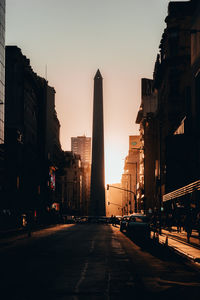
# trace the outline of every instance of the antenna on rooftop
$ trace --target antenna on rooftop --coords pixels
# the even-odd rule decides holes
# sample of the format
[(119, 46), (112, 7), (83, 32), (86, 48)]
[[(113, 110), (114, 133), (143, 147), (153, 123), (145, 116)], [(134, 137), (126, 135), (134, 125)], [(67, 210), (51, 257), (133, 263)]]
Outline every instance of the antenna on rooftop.
[(47, 82), (47, 63), (45, 66), (45, 78)]

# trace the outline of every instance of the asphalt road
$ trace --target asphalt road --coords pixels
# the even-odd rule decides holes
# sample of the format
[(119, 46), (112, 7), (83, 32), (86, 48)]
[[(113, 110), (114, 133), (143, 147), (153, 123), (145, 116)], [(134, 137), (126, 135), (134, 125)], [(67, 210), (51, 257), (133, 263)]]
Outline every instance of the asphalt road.
[(200, 299), (200, 271), (180, 258), (159, 246), (152, 246), (144, 247), (133, 242), (116, 228), (110, 225), (90, 224), (83, 225), (63, 225), (35, 232), (30, 239), (25, 235), (0, 241), (1, 299), (5, 300), (9, 299), (16, 300), (42, 299), (57, 300), (71, 299), (75, 300), (82, 299), (88, 300), (103, 299), (171, 299)]

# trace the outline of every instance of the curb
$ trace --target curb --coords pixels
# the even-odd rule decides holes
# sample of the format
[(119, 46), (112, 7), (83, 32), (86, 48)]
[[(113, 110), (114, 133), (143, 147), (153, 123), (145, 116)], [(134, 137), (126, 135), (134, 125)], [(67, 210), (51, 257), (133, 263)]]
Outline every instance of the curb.
[[(186, 259), (191, 262), (198, 264), (198, 267), (200, 267), (200, 255), (199, 253), (199, 257), (195, 257), (184, 252), (178, 249), (178, 247), (176, 248), (172, 246), (171, 247), (168, 243), (168, 240), (170, 240), (170, 237), (169, 237), (165, 234), (162, 235), (162, 237), (166, 237), (165, 242), (160, 241), (160, 235), (158, 234), (157, 238), (156, 236), (155, 242), (156, 242), (163, 246), (163, 247), (167, 247), (170, 251), (172, 251), (183, 258)], [(181, 245), (181, 241), (177, 241), (180, 243)], [(187, 245), (192, 248), (194, 247)], [(153, 238), (152, 239), (153, 241)], [(200, 251), (199, 252), (200, 254)]]

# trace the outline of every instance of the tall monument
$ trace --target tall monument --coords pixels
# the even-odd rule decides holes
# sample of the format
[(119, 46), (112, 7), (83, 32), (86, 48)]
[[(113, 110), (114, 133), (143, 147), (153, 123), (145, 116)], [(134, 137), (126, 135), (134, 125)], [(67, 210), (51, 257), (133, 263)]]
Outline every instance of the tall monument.
[(94, 79), (94, 87), (93, 110), (93, 122), (92, 145), (92, 159), (91, 182), (91, 188), (90, 205), (89, 214), (92, 216), (105, 216), (105, 181), (104, 158), (104, 133), (103, 110), (103, 79), (99, 70), (98, 69)]

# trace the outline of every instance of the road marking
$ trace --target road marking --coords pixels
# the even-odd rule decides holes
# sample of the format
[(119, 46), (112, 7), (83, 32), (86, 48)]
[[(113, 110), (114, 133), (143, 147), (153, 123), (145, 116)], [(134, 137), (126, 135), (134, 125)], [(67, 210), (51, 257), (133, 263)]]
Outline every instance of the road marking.
[(107, 300), (110, 300), (110, 291), (111, 277), (110, 272), (108, 272), (108, 274), (107, 281), (108, 279), (107, 284), (107, 291), (106, 292), (107, 296)]
[(92, 241), (89, 253), (91, 254), (94, 250), (94, 245), (95, 241), (93, 239)]
[[(86, 273), (88, 268), (88, 261), (86, 261), (82, 272), (81, 271), (81, 276), (75, 287), (75, 293), (78, 294), (79, 292), (79, 288), (81, 284), (85, 278)], [(77, 296), (75, 296), (74, 299), (77, 299)]]

